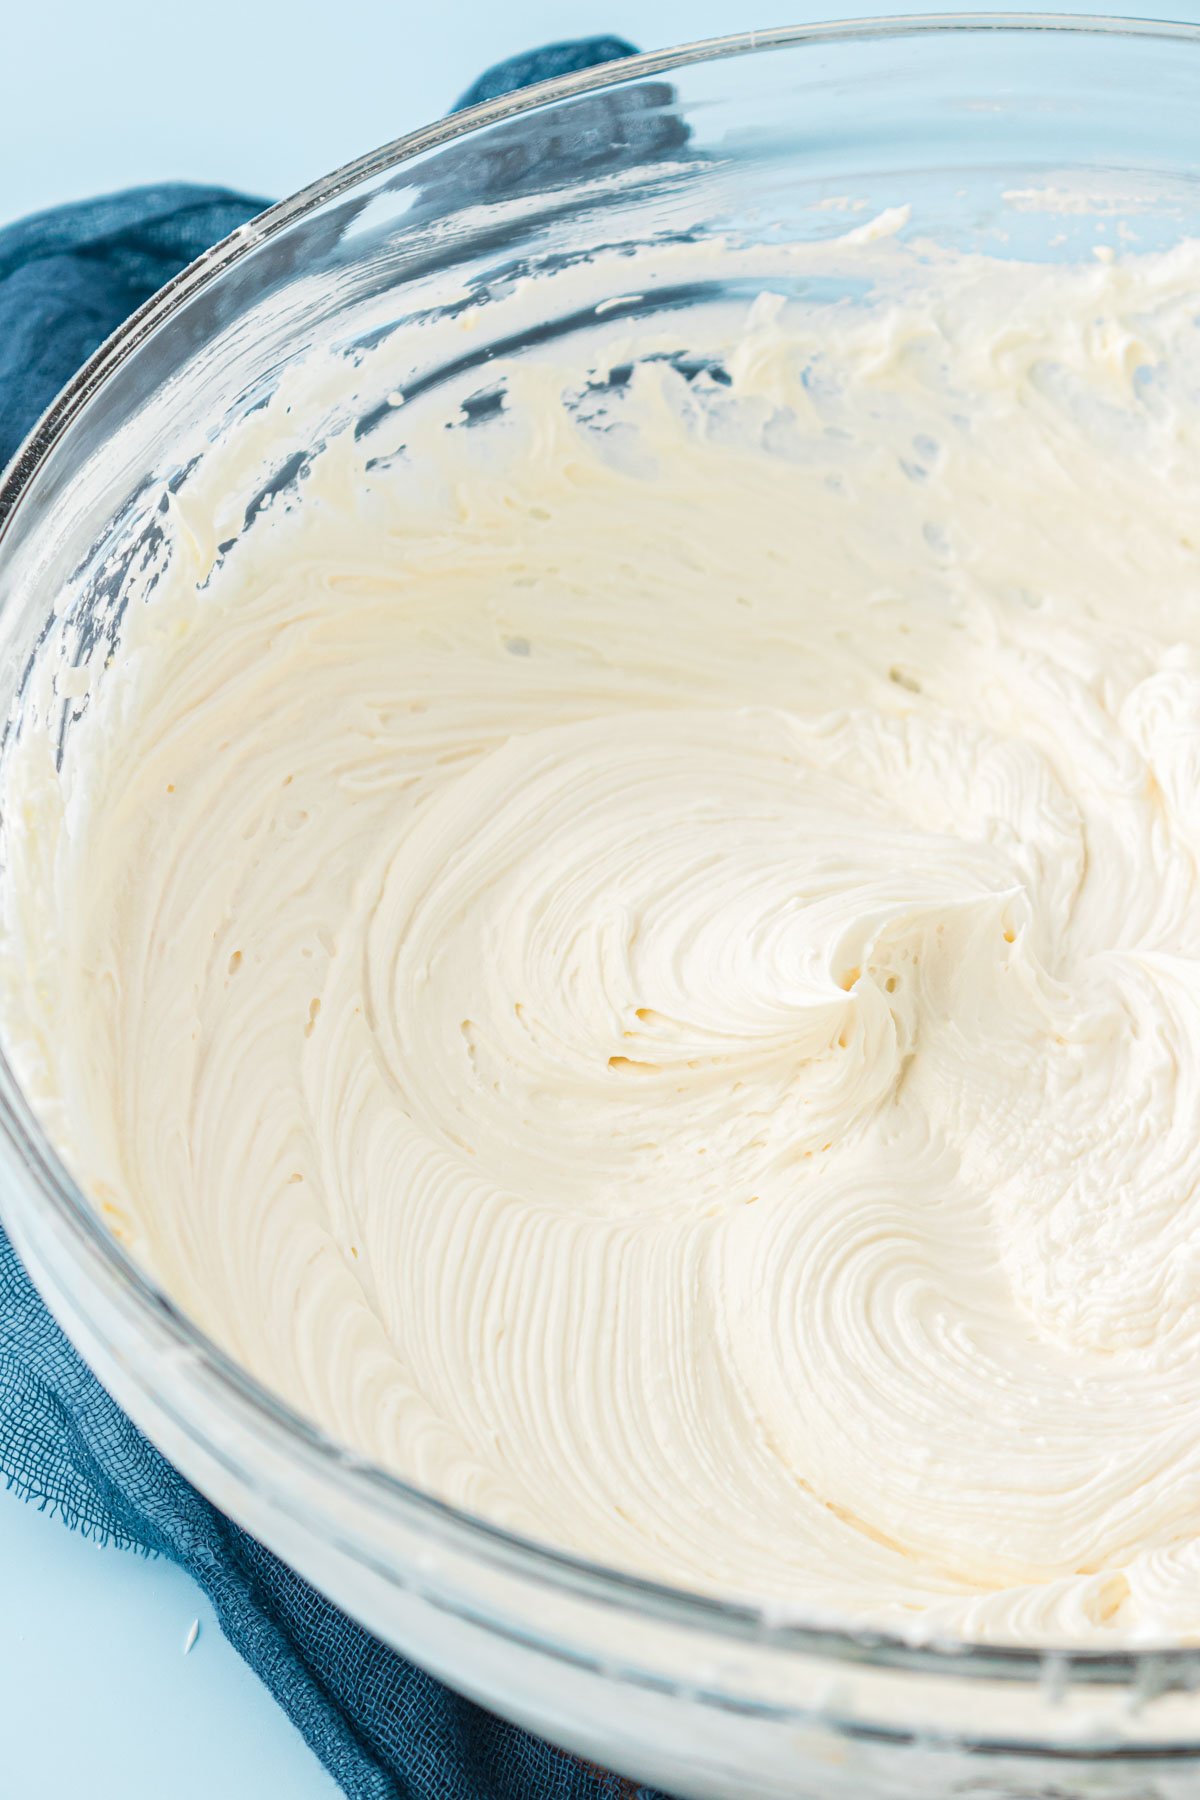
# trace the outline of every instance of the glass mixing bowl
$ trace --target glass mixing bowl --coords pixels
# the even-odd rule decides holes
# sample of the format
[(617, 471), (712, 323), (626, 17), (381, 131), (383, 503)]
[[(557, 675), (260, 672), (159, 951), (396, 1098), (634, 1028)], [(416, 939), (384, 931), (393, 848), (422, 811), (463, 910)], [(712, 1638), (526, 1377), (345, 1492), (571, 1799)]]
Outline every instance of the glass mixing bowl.
[[(297, 358), (321, 346), (335, 371), (320, 418), (297, 420), (255, 493), (229, 497), (240, 530), (303, 478), (307, 449), (334, 429), (371, 430), (387, 406), (369, 350), (387, 336), (412, 388), (467, 382), (486, 396), (488, 360), (612, 318), (704, 302), (703, 284), (629, 296), (591, 268), (598, 247), (730, 241), (764, 260), (781, 240), (837, 234), (872, 210), (911, 203), (914, 229), (950, 244), (1033, 258), (1080, 256), (1133, 234), (1142, 249), (1199, 231), (1200, 33), (1190, 27), (1057, 18), (977, 16), (823, 26), (730, 38), (576, 75), (473, 110), (386, 147), (283, 202), (201, 258), (129, 321), (73, 380), (32, 435), (0, 487), (0, 696), (9, 719), (60, 744), (79, 714), (69, 678), (52, 705), (34, 705), (27, 677), (39, 650), (72, 664), (119, 635), (122, 614), (170, 554), (174, 494), (186, 493), (210, 446), (272, 393)], [(183, 1317), (111, 1236), (56, 1157), (6, 1065), (0, 1061), (0, 1213), (35, 1281), (74, 1342), (136, 1422), (208, 1496), (374, 1632), (485, 1705), (586, 1756), (680, 1795), (989, 1800), (1166, 1800), (1200, 1792), (1200, 1649), (1096, 1653), (924, 1643), (672, 1590), (514, 1537), (354, 1458), (289, 1411)], [(547, 311), (500, 345), (489, 335), (489, 303), (523, 278), (572, 267), (570, 311)]]

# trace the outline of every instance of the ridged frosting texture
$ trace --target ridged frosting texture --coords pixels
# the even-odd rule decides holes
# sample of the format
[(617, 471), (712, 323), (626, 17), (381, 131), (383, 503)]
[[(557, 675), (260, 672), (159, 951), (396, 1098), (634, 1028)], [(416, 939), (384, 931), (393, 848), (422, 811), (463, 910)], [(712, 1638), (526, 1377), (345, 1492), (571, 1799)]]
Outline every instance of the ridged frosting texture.
[[(232, 445), (169, 501), (174, 555), (154, 593), (131, 604), (112, 666), (81, 671), (87, 702), (57, 769), (42, 732), (11, 742), (5, 770), (5, 1042), (83, 1187), (176, 1299), (254, 1372), (338, 1438), (454, 1502), (537, 1538), (681, 1585), (1000, 1641), (1200, 1639), (1200, 368), (1196, 250), (1054, 269), (907, 249), (883, 228), (808, 251), (815, 270), (864, 271), (858, 299), (763, 299), (736, 320), (687, 317), (490, 372), (504, 409), (473, 429), (434, 395), (395, 410), (393, 452), (335, 435), (298, 489), (219, 555), (208, 509), (243, 480)], [(704, 351), (682, 370), (652, 353), (672, 344)]]

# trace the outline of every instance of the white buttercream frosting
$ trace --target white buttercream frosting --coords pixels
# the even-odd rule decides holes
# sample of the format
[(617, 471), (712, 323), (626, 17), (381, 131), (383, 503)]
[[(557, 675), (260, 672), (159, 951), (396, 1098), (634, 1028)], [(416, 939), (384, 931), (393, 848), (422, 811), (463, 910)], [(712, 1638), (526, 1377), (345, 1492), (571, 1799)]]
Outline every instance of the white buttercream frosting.
[[(152, 595), (131, 605), (111, 667), (87, 668), (61, 768), (32, 729), (11, 745), (5, 775), (5, 1035), (18, 1069), (84, 1187), (179, 1302), (258, 1375), (343, 1441), (457, 1503), (536, 1537), (679, 1584), (1003, 1640), (1200, 1638), (1200, 250), (1044, 269), (904, 248), (888, 223), (794, 255), (797, 271), (862, 273), (858, 298), (762, 300), (736, 323), (687, 316), (490, 370), (506, 408), (477, 428), (451, 430), (436, 392), (394, 411), (389, 438), (333, 436), (301, 487), (218, 555), (214, 495), (241, 491), (232, 447), (170, 499), (174, 556)], [(685, 371), (650, 355), (673, 344), (698, 352)]]

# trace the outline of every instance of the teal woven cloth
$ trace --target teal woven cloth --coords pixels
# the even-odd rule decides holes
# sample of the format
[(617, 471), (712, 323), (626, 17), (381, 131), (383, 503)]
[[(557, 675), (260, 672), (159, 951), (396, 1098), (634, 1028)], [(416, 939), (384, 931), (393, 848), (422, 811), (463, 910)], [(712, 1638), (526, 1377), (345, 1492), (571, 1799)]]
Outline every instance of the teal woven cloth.
[[(119, 1410), (56, 1325), (0, 1232), (0, 1472), (11, 1487), (94, 1538), (172, 1559), (190, 1573), (211, 1600), (226, 1636), (271, 1691), (348, 1796), (356, 1800), (597, 1800), (638, 1790), (528, 1736), (453, 1693), (376, 1641), (214, 1508), (178, 1474)], [(0, 231), (0, 464), (7, 460), (50, 400), (91, 351), (164, 281), (267, 204), (259, 198), (211, 188), (172, 185), (145, 188), (47, 212)], [(463, 106), (556, 74), (630, 53), (631, 46), (607, 37), (550, 47), (492, 70), (464, 97)]]

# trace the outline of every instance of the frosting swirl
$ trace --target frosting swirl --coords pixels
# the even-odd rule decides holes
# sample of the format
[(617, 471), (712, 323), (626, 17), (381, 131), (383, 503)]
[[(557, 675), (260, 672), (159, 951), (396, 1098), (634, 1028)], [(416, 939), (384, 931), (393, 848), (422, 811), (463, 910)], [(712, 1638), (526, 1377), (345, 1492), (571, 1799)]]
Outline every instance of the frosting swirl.
[(1200, 499), (1195, 247), (1093, 268), (1037, 269), (907, 250), (884, 233), (794, 252), (875, 282), (854, 304), (763, 300), (739, 326), (685, 322), (709, 360), (674, 368), (649, 326), (593, 364), (500, 369), (507, 405), (485, 429), (449, 431), (439, 396), (397, 409), (391, 458), (343, 433), (316, 458), (304, 494), (217, 555), (204, 496), (247, 487), (237, 442), (170, 500), (173, 558), (149, 601), (131, 609), (111, 668), (86, 668), (87, 704), (56, 769), (43, 733), (24, 731), (6, 761), (5, 1032), (18, 1068), (84, 1186), (175, 1295), (252, 1369), (343, 1439), (459, 1503), (537, 1536), (676, 1582), (999, 1640), (1200, 1639), (1196, 1570), (1200, 1523), (1200, 561), (1189, 533)]

